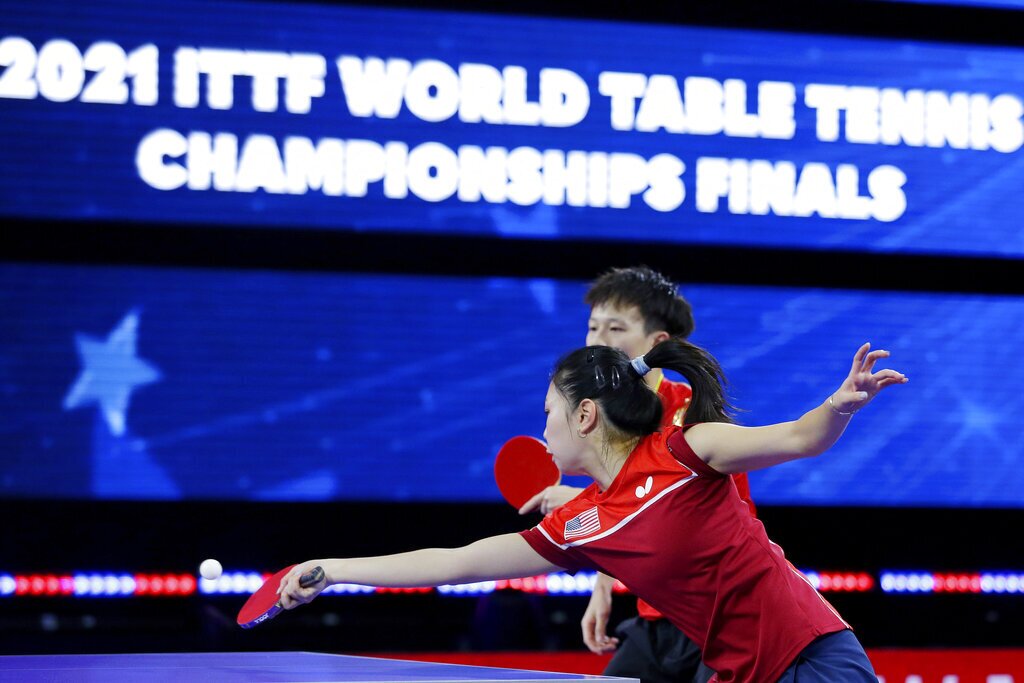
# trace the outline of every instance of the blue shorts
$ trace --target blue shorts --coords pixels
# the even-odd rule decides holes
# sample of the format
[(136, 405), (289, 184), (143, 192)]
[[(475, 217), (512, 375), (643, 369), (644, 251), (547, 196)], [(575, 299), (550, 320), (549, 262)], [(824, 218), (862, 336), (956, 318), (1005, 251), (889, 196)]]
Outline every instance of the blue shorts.
[(778, 683), (878, 683), (878, 679), (862, 646), (850, 630), (844, 630), (819, 637), (807, 646), (778, 680)]

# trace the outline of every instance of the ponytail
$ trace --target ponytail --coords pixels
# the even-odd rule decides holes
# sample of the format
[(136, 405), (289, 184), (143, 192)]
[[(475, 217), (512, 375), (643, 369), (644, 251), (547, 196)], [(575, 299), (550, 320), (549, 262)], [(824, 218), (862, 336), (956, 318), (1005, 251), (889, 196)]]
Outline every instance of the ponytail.
[(707, 422), (734, 422), (730, 412), (734, 409), (726, 397), (725, 390), (726, 378), (717, 360), (707, 351), (685, 340), (674, 338), (670, 338), (656, 345), (642, 357), (650, 367), (673, 370), (686, 378), (692, 389), (692, 397), (685, 416), (686, 422), (692, 424)]

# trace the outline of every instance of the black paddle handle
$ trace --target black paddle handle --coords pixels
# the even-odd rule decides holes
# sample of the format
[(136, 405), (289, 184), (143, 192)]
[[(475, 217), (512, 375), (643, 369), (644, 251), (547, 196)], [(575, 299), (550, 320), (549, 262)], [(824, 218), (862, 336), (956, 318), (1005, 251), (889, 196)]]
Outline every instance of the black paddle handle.
[(321, 566), (316, 566), (311, 570), (303, 574), (299, 579), (300, 587), (307, 588), (317, 584), (324, 579), (325, 575), (324, 571)]

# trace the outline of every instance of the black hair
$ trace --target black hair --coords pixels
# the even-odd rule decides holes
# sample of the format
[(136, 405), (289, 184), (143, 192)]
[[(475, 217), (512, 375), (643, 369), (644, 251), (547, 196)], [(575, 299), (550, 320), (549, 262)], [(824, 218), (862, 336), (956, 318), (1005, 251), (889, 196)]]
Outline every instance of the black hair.
[[(613, 428), (627, 436), (645, 436), (658, 430), (661, 424), (662, 404), (657, 394), (649, 387), (624, 353), (618, 349), (602, 346), (587, 346), (568, 353), (559, 360), (552, 375), (552, 383), (573, 410), (587, 397), (596, 402)], [(716, 359), (704, 349), (682, 339), (671, 338), (656, 345), (642, 357), (650, 368), (670, 369), (683, 375), (692, 387), (693, 394), (686, 412), (686, 423), (691, 424), (706, 422), (733, 422), (730, 412), (732, 408), (725, 395), (725, 377)]]
[(693, 331), (695, 325), (691, 306), (687, 300), (678, 293), (676, 285), (662, 274), (646, 266), (636, 266), (625, 268), (614, 268), (604, 273), (592, 283), (584, 298), (584, 302), (592, 308), (598, 305), (611, 305), (622, 308), (637, 307), (645, 321), (645, 334), (663, 330), (672, 336), (686, 339)]

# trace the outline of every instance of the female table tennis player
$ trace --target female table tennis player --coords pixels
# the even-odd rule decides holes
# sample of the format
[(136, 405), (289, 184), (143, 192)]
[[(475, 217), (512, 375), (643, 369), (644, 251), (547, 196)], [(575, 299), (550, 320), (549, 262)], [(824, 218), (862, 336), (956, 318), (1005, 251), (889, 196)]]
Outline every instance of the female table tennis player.
[[(329, 584), (346, 582), (383, 586), (427, 586), (525, 576), (563, 569), (595, 568), (622, 581), (635, 594), (651, 604), (702, 647), (705, 663), (717, 672), (715, 682), (877, 683), (870, 662), (847, 624), (769, 540), (761, 523), (749, 515), (728, 475), (823, 453), (839, 439), (853, 415), (886, 387), (908, 381), (895, 370), (874, 371), (874, 364), (889, 353), (864, 345), (856, 352), (848, 377), (821, 405), (794, 421), (749, 429), (731, 423), (721, 369), (711, 354), (687, 342), (671, 338), (633, 361), (613, 347), (590, 346), (571, 352), (557, 363), (544, 403), (547, 419), (544, 437), (562, 472), (589, 475), (595, 482), (574, 499), (545, 517), (536, 527), (520, 533), (490, 537), (458, 549), (427, 549), (381, 557), (317, 560), (297, 565), (281, 582), (281, 601), (287, 610), (310, 601)], [(683, 375), (694, 389), (685, 427), (658, 431), (663, 405), (641, 378), (652, 368), (671, 369)], [(327, 572), (324, 581), (306, 589), (299, 586), (298, 576), (318, 564)]]

